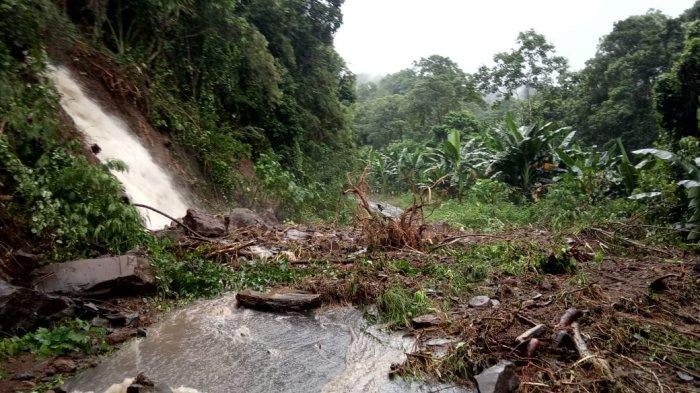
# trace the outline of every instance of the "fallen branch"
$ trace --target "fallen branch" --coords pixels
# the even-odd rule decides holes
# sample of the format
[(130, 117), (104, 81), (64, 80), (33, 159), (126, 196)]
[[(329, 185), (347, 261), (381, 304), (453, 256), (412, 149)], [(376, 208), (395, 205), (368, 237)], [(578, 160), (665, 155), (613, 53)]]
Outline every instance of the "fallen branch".
[(519, 344), (521, 344), (531, 339), (532, 338), (537, 337), (543, 333), (547, 327), (543, 324), (539, 324), (529, 329), (517, 337), (516, 340)]
[(167, 218), (176, 223), (182, 227), (186, 229), (198, 239), (211, 242), (212, 240), (200, 234), (183, 223), (179, 220), (157, 209), (147, 205), (137, 203), (133, 203), (132, 206), (137, 207), (145, 208), (146, 209), (151, 210)]
[(597, 371), (610, 381), (614, 381), (614, 376), (607, 361), (604, 359), (596, 355), (588, 348), (586, 343), (581, 334), (578, 322), (573, 322), (571, 325), (573, 340), (576, 348), (581, 358), (578, 363), (589, 361), (593, 364)]
[(590, 228), (595, 231), (603, 234), (609, 238), (612, 239), (618, 238), (624, 242), (634, 246), (641, 249), (649, 251), (649, 250), (664, 254), (671, 257), (675, 257), (674, 254), (665, 250), (647, 245), (615, 234), (615, 233), (608, 232), (598, 228), (592, 227)]
[(246, 242), (234, 245), (234, 246), (222, 248), (211, 252), (204, 257), (206, 258), (210, 258), (217, 255), (229, 253), (236, 252), (241, 249), (247, 247), (256, 243), (256, 241), (255, 240), (251, 240)]

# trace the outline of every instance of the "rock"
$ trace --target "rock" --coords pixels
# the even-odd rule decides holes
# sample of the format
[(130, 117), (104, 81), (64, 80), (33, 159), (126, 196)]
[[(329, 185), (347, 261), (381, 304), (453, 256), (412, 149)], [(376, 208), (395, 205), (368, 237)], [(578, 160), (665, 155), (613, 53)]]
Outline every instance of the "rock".
[(63, 297), (52, 296), (27, 288), (14, 286), (4, 281), (0, 280), (0, 332), (5, 333), (9, 333), (18, 330), (30, 330), (38, 326), (66, 317), (72, 316), (74, 312), (74, 304), (70, 300)]
[(297, 241), (301, 241), (310, 239), (313, 235), (313, 233), (302, 231), (292, 228), (285, 233), (285, 237), (290, 240)]
[(99, 317), (94, 317), (89, 323), (93, 326), (106, 328), (111, 327), (111, 324), (109, 320), (105, 318)]
[(107, 335), (106, 340), (108, 344), (113, 345), (120, 344), (128, 340), (136, 334), (136, 331), (127, 329), (128, 330), (119, 330), (111, 333)]
[(432, 326), (437, 325), (441, 323), (441, 318), (434, 314), (427, 314), (425, 315), (418, 316), (412, 319), (413, 326), (417, 328), (423, 328)]
[(249, 209), (243, 208), (237, 208), (232, 210), (229, 214), (226, 219), (227, 223), (226, 228), (228, 230), (235, 228), (260, 227), (267, 227), (267, 223), (265, 221), (261, 216)]
[(131, 294), (149, 293), (155, 291), (155, 278), (149, 263), (146, 259), (132, 255), (95, 259), (88, 259), (69, 262), (51, 264), (36, 270), (33, 282), (34, 288), (41, 291), (75, 295), (92, 296), (126, 293)]
[(468, 303), (469, 307), (478, 308), (486, 308), (491, 306), (491, 299), (487, 296), (475, 296), (470, 299)]
[(109, 321), (112, 326), (121, 327), (127, 326), (128, 327), (132, 327), (138, 324), (140, 318), (138, 313), (125, 313), (118, 312), (114, 313), (105, 315), (105, 318)]
[(14, 380), (30, 380), (34, 378), (34, 376), (32, 373), (22, 372), (24, 373), (19, 373), (14, 375), (12, 378)]
[(224, 218), (216, 217), (200, 211), (192, 209), (188, 209), (186, 215), (182, 220), (184, 224), (202, 236), (211, 237), (220, 237), (226, 233), (226, 227)]
[(677, 371), (676, 373), (680, 380), (687, 382), (691, 382), (694, 381), (695, 378), (693, 376), (681, 371)]
[(500, 301), (496, 299), (491, 299), (491, 307), (495, 308), (499, 308), (500, 306)]
[(98, 144), (92, 144), (91, 147), (90, 147), (93, 154), (98, 154), (100, 153), (102, 149), (101, 148)]
[(394, 220), (398, 220), (403, 213), (403, 209), (394, 206), (387, 203), (379, 202), (368, 201), (370, 208), (373, 212), (381, 215), (386, 218)]
[(274, 255), (272, 251), (264, 247), (255, 245), (244, 249), (239, 251), (239, 254), (245, 255), (249, 256), (253, 258), (265, 260), (273, 257)]
[(146, 386), (155, 386), (154, 382), (143, 373), (139, 373), (136, 377), (134, 381), (134, 383), (135, 383)]
[(69, 359), (61, 358), (57, 358), (52, 364), (52, 365), (58, 373), (70, 373), (74, 372), (77, 368), (75, 362)]
[(268, 293), (263, 293), (250, 290), (246, 290), (237, 294), (236, 297), (239, 305), (250, 308), (257, 309), (279, 311), (299, 311), (312, 309), (321, 306), (321, 299), (319, 294), (313, 294), (299, 291), (282, 289), (273, 291)]
[(475, 378), (477, 382), (479, 393), (508, 393), (516, 391), (520, 382), (515, 370), (515, 366), (510, 361), (502, 361), (495, 365), (485, 370), (476, 376)]
[(148, 335), (148, 330), (145, 328), (138, 328), (136, 332), (137, 336), (140, 337), (147, 337)]

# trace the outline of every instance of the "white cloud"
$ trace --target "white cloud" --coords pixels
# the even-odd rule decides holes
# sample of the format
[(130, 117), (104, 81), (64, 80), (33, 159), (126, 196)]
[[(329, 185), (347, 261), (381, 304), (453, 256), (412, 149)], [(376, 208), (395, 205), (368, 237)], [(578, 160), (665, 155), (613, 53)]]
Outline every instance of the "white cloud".
[(490, 63), (493, 53), (513, 48), (518, 32), (532, 28), (543, 34), (556, 46), (559, 53), (569, 59), (573, 68), (581, 68), (586, 60), (594, 55), (600, 37), (611, 31), (614, 22), (635, 14), (643, 14), (652, 7), (674, 17), (693, 5), (693, 0), (457, 0), (347, 0), (343, 7), (344, 23), (336, 35), (335, 45), (354, 73), (385, 74), (409, 67), (414, 60), (434, 54), (449, 56), (468, 72), (473, 72), (482, 64)]

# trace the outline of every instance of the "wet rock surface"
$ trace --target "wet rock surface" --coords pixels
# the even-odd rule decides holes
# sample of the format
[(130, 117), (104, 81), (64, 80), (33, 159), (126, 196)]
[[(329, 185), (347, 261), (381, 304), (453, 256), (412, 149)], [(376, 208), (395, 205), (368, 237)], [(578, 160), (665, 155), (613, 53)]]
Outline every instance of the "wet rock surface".
[(444, 385), (430, 386), (388, 378), (391, 364), (403, 361), (405, 352), (412, 350), (413, 342), (400, 334), (390, 334), (366, 325), (361, 312), (352, 308), (321, 309), (311, 314), (292, 313), (288, 314), (265, 313), (237, 307), (235, 296), (231, 295), (216, 300), (200, 302), (188, 308), (176, 311), (151, 328), (148, 337), (130, 342), (95, 368), (81, 372), (63, 387), (70, 392), (103, 392), (113, 384), (119, 383), (142, 372), (158, 385), (163, 384), (173, 388), (183, 386), (209, 393), (270, 392), (425, 392), (431, 391), (452, 392), (465, 391)]
[(202, 236), (211, 237), (216, 237), (223, 236), (226, 232), (226, 226), (225, 221), (223, 218), (212, 215), (193, 209), (188, 209), (186, 215), (182, 220), (184, 224)]
[(475, 378), (477, 382), (479, 393), (508, 393), (515, 392), (519, 386), (520, 382), (515, 370), (515, 366), (512, 362), (504, 360), (478, 374)]
[(237, 294), (236, 298), (240, 306), (261, 310), (280, 311), (301, 311), (308, 310), (319, 307), (321, 303), (320, 295), (293, 290), (278, 290), (266, 293), (250, 290), (246, 290)]
[(47, 265), (34, 271), (33, 288), (45, 292), (81, 296), (101, 296), (125, 293), (134, 294), (142, 294), (151, 292), (155, 290), (155, 278), (147, 260), (133, 255), (123, 255), (125, 256), (81, 260)]
[(49, 295), (27, 288), (12, 285), (4, 281), (0, 280), (0, 332), (7, 333), (19, 330), (28, 330), (38, 326), (43, 325), (61, 318), (73, 315), (73, 302), (63, 297)]
[(249, 209), (243, 208), (236, 208), (231, 211), (227, 217), (227, 231), (236, 228), (257, 227), (265, 227), (269, 225), (269, 223), (259, 215), (253, 211)]

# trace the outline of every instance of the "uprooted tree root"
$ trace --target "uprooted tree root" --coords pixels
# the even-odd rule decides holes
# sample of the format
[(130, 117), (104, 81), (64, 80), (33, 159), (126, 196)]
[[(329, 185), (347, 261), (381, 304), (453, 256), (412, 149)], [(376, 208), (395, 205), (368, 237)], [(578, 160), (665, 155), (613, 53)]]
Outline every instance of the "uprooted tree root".
[(425, 246), (423, 234), (426, 227), (423, 213), (423, 209), (426, 205), (423, 193), (419, 193), (414, 199), (413, 204), (409, 207), (397, 218), (386, 217), (373, 210), (368, 199), (366, 190), (367, 186), (365, 179), (367, 172), (366, 169), (356, 180), (348, 173), (348, 186), (341, 194), (355, 194), (362, 213), (358, 214), (359, 226), (363, 233), (369, 249), (374, 250), (394, 250), (407, 248), (419, 251), (423, 250)]

